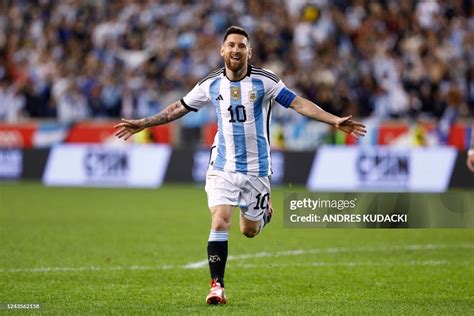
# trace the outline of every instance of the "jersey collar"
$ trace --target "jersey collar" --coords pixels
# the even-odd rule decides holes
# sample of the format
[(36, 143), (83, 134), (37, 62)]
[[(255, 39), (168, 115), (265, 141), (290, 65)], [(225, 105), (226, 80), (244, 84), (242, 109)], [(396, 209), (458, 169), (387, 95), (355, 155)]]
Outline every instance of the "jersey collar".
[(224, 69), (223, 73), (224, 75), (229, 81), (234, 82), (238, 82), (242, 80), (246, 77), (250, 77), (252, 68), (252, 65), (250, 64), (248, 64), (247, 71), (246, 75), (242, 78), (239, 80), (231, 80), (227, 77), (226, 73), (226, 69), (224, 65)]

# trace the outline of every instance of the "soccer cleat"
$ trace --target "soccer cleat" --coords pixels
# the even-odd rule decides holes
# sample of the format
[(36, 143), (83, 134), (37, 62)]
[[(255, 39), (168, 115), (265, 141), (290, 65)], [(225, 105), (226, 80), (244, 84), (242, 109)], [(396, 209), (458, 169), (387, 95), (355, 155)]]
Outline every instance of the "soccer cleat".
[(264, 227), (270, 222), (273, 215), (273, 210), (270, 200), (267, 207), (267, 208), (264, 214), (263, 219), (264, 223), (263, 226)]
[(226, 304), (227, 302), (227, 297), (226, 299), (224, 288), (221, 287), (220, 283), (217, 282), (217, 279), (213, 279), (212, 281), (211, 279), (211, 286), (210, 293), (207, 295), (206, 300), (207, 304), (212, 305), (222, 304)]

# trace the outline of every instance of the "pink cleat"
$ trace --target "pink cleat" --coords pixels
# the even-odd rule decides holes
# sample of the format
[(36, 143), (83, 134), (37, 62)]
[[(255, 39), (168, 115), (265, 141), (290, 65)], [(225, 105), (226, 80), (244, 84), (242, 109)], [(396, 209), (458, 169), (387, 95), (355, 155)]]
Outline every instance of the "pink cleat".
[(224, 288), (221, 287), (220, 283), (217, 282), (217, 279), (213, 279), (212, 281), (211, 279), (211, 286), (210, 293), (207, 295), (206, 300), (207, 304), (211, 305), (211, 304), (215, 305), (220, 304), (226, 304), (227, 302), (227, 297), (226, 299)]

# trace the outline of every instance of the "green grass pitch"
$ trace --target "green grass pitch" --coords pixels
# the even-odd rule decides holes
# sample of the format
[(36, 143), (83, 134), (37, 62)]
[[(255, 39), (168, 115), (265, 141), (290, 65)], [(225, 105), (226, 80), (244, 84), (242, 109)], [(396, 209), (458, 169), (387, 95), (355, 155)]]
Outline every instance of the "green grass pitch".
[[(273, 198), (276, 209), (280, 211), (261, 235), (250, 240), (239, 233), (237, 211), (234, 216), (229, 245), (231, 256), (226, 273), (226, 286), (229, 304), (225, 306), (206, 306), (205, 299), (209, 284), (208, 268), (205, 262), (210, 219), (203, 187), (187, 185), (167, 185), (157, 190), (68, 188), (46, 188), (37, 183), (2, 183), (0, 187), (0, 304), (17, 303), (41, 303), (38, 313), (96, 315), (119, 314), (232, 314), (251, 315), (291, 314), (295, 315), (318, 314), (352, 314), (465, 315), (474, 314), (474, 230), (467, 229), (284, 229), (282, 220), (283, 189), (274, 189)], [(0, 313), (11, 314), (32, 312), (6, 310), (4, 306)]]

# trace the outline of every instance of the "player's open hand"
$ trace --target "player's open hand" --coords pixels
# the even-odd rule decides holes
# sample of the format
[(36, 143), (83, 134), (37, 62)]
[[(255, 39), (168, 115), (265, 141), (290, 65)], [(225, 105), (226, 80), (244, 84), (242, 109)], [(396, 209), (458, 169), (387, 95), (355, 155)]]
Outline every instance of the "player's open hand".
[(467, 156), (467, 160), (466, 162), (468, 169), (472, 172), (474, 172), (474, 152), (471, 150), (470, 150)]
[(335, 127), (340, 130), (344, 132), (352, 135), (356, 137), (357, 138), (365, 136), (366, 132), (366, 126), (363, 124), (359, 122), (355, 121), (352, 120), (352, 116), (347, 116), (338, 119), (335, 124)]
[(128, 140), (132, 135), (141, 131), (145, 129), (146, 127), (143, 121), (141, 120), (132, 120), (122, 119), (122, 122), (114, 126), (114, 130), (115, 128), (117, 130), (115, 134), (118, 138), (123, 138), (124, 140)]

